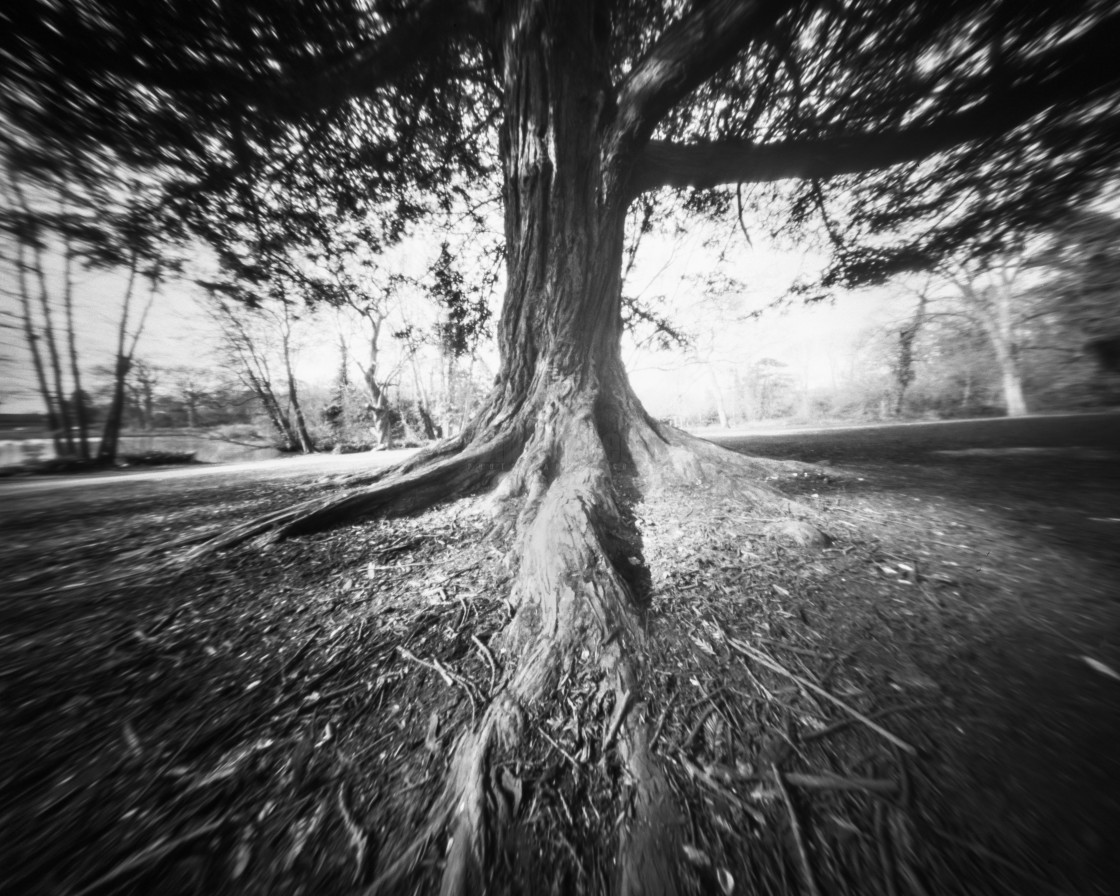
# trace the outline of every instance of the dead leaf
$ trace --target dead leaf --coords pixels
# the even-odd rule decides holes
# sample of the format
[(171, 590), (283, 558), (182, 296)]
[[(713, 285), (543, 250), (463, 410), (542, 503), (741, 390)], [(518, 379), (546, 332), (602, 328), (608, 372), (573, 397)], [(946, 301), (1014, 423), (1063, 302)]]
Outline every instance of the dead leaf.
[(251, 848), (248, 838), (248, 831), (242, 840), (235, 851), (231, 876), (235, 880), (241, 877), (247, 868), (251, 858)]
[(428, 751), (434, 755), (438, 755), (440, 751), (439, 730), (439, 717), (438, 712), (434, 711), (431, 714), (425, 742), (425, 746)]
[(523, 787), (521, 779), (503, 767), (501, 771), (501, 783), (504, 790), (510, 795), (512, 802), (511, 815), (516, 817), (521, 804), (523, 793)]
[(126, 721), (123, 725), (123, 734), (130, 753), (136, 758), (140, 758), (142, 754), (141, 745), (139, 739), (130, 723)]
[(683, 844), (682, 848), (688, 860), (699, 867), (710, 867), (711, 863), (709, 858), (705, 852), (689, 844)]
[(1080, 657), (1093, 669), (1101, 674), (1114, 679), (1120, 682), (1120, 673), (1118, 673), (1110, 667), (1101, 662), (1087, 656)]

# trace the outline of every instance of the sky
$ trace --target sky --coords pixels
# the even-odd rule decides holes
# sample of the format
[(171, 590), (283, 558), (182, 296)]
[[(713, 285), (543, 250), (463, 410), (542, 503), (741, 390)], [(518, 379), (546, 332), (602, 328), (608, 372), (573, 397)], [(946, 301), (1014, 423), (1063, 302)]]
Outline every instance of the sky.
[[(668, 352), (640, 349), (629, 341), (623, 353), (636, 390), (655, 415), (662, 405), (691, 393), (701, 396), (709, 390), (707, 362), (729, 366), (766, 356), (785, 363), (810, 387), (828, 385), (847, 346), (869, 325), (898, 315), (899, 303), (889, 292), (851, 294), (836, 304), (805, 307), (798, 302), (778, 310), (766, 310), (758, 320), (728, 326), (727, 321), (768, 307), (798, 279), (812, 276), (824, 264), (824, 256), (811, 250), (776, 246), (759, 233), (749, 245), (740, 230), (714, 230), (711, 224), (696, 222), (684, 234), (651, 234), (645, 237), (624, 291), (647, 301), (697, 338), (693, 350)], [(217, 329), (205, 312), (202, 291), (191, 284), (172, 281), (157, 292), (136, 355), (162, 367), (214, 367), (219, 364)], [(79, 353), (84, 371), (112, 362), (125, 279), (121, 273), (79, 273), (74, 284)], [(21, 333), (8, 329), (2, 331), (0, 354), (6, 357), (0, 380), (0, 413), (41, 411), (28, 354)], [(326, 384), (338, 370), (337, 332), (329, 315), (306, 338), (295, 365), (298, 378), (310, 384)], [(706, 295), (704, 282), (717, 268), (742, 285), (723, 295)], [(15, 312), (18, 308), (11, 270), (4, 265), (0, 294), (2, 310)], [(404, 246), (401, 263), (416, 269), (423, 248)], [(52, 289), (60, 286), (59, 265), (49, 267)], [(484, 359), (492, 368), (497, 362), (493, 348), (483, 350)], [(140, 290), (134, 308), (142, 307), (147, 289)]]

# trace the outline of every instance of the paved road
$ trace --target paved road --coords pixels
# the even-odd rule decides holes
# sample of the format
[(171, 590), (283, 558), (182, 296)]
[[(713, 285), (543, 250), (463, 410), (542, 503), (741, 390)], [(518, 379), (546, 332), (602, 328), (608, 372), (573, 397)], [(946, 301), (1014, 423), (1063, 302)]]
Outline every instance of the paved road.
[(817, 462), (849, 463), (910, 460), (929, 463), (939, 459), (937, 452), (989, 452), (995, 456), (1012, 449), (1037, 450), (1041, 455), (1051, 448), (1057, 457), (1068, 449), (1085, 449), (1097, 452), (1120, 452), (1120, 412), (1070, 415), (1054, 415), (913, 423), (762, 433), (705, 434), (711, 440), (742, 452), (770, 457)]
[[(1110, 413), (861, 426), (763, 433), (704, 433), (710, 440), (745, 453), (779, 458), (850, 463), (912, 459), (927, 462), (936, 460), (938, 451), (981, 450), (996, 451), (1013, 448), (1057, 449), (1082, 448), (1120, 452), (1120, 413)], [(102, 497), (108, 492), (121, 497), (140, 487), (150, 495), (163, 483), (176, 492), (288, 478), (343, 474), (381, 468), (411, 455), (412, 449), (354, 454), (297, 456), (262, 461), (100, 473), (89, 475), (0, 479), (0, 513), (5, 502), (14, 507), (20, 498), (34, 496), (49, 500), (82, 500), (83, 495)]]

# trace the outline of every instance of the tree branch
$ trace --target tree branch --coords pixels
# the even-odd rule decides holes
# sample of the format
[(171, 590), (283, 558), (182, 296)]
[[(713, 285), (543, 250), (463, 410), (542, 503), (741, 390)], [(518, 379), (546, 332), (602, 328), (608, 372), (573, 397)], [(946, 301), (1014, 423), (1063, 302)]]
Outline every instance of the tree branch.
[[(459, 27), (471, 25), (477, 16), (473, 4), (446, 0), (427, 0), (386, 32), (372, 39), (343, 61), (315, 75), (306, 82), (290, 77), (289, 85), (310, 109), (324, 109), (339, 105), (349, 99), (368, 95), (386, 85), (429, 56), (432, 49), (456, 33)], [(289, 102), (289, 98), (274, 96), (272, 101)]]
[[(826, 179), (840, 175), (861, 173), (914, 162), (967, 143), (995, 138), (1009, 132), (1058, 104), (1086, 108), (1105, 103), (1120, 82), (1114, 47), (1120, 24), (1115, 16), (1078, 39), (1067, 42), (1056, 51), (1034, 59), (1029, 70), (1022, 70), (1012, 86), (996, 93), (986, 89), (983, 80), (968, 86), (984, 98), (962, 111), (927, 122), (884, 132), (843, 134), (812, 140), (792, 140), (766, 144), (729, 140), (707, 143), (682, 144), (665, 141), (650, 141), (636, 158), (631, 184), (631, 195), (665, 186), (681, 188), (708, 188), (723, 184), (768, 182), (790, 178)], [(1108, 112), (1111, 119), (1120, 119), (1115, 107)]]
[(787, 0), (713, 0), (706, 3), (696, 3), (684, 17), (667, 29), (647, 54), (638, 62), (620, 85), (616, 129), (619, 143), (624, 146), (635, 146), (644, 142), (664, 116), (685, 97), (724, 67), (757, 36), (772, 25), (789, 7)]

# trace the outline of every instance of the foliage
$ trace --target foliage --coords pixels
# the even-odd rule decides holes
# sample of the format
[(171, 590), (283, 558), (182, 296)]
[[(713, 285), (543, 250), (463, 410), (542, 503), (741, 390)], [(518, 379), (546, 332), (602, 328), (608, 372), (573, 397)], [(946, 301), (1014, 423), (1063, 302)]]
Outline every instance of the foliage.
[[(496, 173), (497, 123), (509, 94), (493, 20), (501, 11), (497, 4), (365, 3), (358, 0), (251, 0), (203, 5), (172, 0), (144, 6), (113, 0), (63, 4), (38, 0), (0, 12), (5, 66), (3, 115), (12, 128), (7, 141), (21, 143), (49, 170), (69, 165), (92, 178), (109, 163), (141, 167), (164, 179), (185, 222), (217, 244), (225, 222), (264, 222), (265, 243), (323, 235), (311, 207), (331, 204), (336, 214), (358, 214), (378, 202), (391, 204), (384, 235), (363, 234), (370, 244), (399, 232), (433, 198), (438, 208)], [(1119, 26), (1111, 4), (1092, 0), (1062, 3), (916, 3), (911, 0), (852, 0), (843, 3), (781, 2), (752, 18), (730, 3), (705, 61), (683, 73), (681, 92), (656, 97), (637, 129), (640, 138), (741, 148), (744, 160), (733, 173), (657, 172), (670, 188), (701, 187), (687, 202), (701, 212), (730, 207), (731, 193), (708, 191), (719, 182), (802, 178), (789, 211), (794, 224), (820, 213), (824, 178), (847, 191), (834, 228), (844, 237), (833, 282), (867, 281), (967, 248), (997, 252), (1013, 230), (1040, 226), (1082, 199), (1114, 165), (1117, 72), (1112, 51)], [(603, 26), (610, 31), (611, 70), (617, 85), (708, 12), (686, 5), (634, 0), (597, 5)]]

